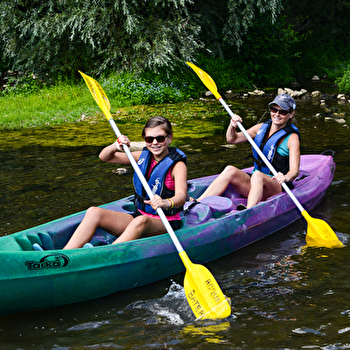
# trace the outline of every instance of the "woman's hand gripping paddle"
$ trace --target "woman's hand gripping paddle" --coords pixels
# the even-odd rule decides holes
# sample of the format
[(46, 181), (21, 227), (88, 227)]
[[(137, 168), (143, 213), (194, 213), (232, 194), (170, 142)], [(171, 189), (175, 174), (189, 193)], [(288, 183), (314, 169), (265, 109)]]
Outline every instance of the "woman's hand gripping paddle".
[[(301, 212), (301, 213), (308, 223), (306, 239), (307, 246), (324, 247), (342, 247), (343, 245), (329, 225), (323, 220), (313, 218), (308, 214), (286, 184), (282, 183), (283, 188), (291, 198)], [(231, 117), (234, 115), (230, 108), (225, 102), (218, 92), (216, 85), (212, 78), (205, 72), (198, 67), (188, 61), (187, 63), (196, 73), (204, 84), (220, 102)], [(277, 172), (270, 163), (257, 145), (244, 128), (240, 122), (236, 122), (239, 128), (257, 152), (266, 165), (275, 176)]]
[[(161, 219), (174, 244), (178, 251), (181, 259), (186, 268), (186, 272), (184, 280), (184, 287), (187, 300), (197, 319), (211, 319), (226, 318), (231, 314), (230, 299), (224, 295), (214, 277), (205, 267), (191, 262), (170, 225), (162, 209), (158, 207), (157, 212)], [(99, 84), (92, 78), (81, 72), (80, 73), (84, 79), (90, 91), (96, 102), (103, 112), (110, 123), (118, 138), (121, 134), (112, 117), (110, 111), (110, 104), (108, 98)], [(123, 143), (123, 148), (127, 156), (144, 187), (149, 197), (152, 198), (153, 194), (145, 178), (127, 146)]]

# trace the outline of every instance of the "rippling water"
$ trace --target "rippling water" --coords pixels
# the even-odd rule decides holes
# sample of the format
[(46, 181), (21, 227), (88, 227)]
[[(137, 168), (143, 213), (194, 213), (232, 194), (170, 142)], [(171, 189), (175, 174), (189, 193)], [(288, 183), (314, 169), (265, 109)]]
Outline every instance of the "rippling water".
[[(88, 302), (47, 310), (7, 316), (0, 319), (0, 349), (310, 349), (350, 349), (350, 295), (349, 248), (335, 249), (303, 249), (305, 242), (305, 223), (300, 220), (270, 237), (207, 265), (232, 301), (232, 315), (228, 320), (195, 322), (186, 301), (182, 286), (183, 276), (178, 275), (151, 285)], [(115, 166), (100, 162), (97, 156), (100, 150), (114, 139), (107, 122), (94, 125), (85, 124), (1, 133), (0, 148), (1, 179), (0, 198), (0, 235), (6, 235), (66, 215), (128, 195), (132, 192), (131, 173), (119, 176), (114, 172)], [(325, 110), (314, 101), (299, 101), (298, 124), (302, 134), (302, 153), (320, 153), (327, 149), (335, 150), (336, 171), (334, 180), (322, 203), (309, 214), (320, 217), (328, 221), (343, 242), (348, 242), (349, 232), (349, 129), (342, 124), (312, 116)], [(175, 141), (188, 155), (189, 178), (218, 173), (228, 162), (242, 167), (250, 164), (243, 159), (249, 152), (249, 145), (227, 148), (224, 139), (226, 116), (221, 112), (213, 122), (213, 136), (200, 139), (181, 136), (186, 131), (183, 126), (175, 127)], [(240, 111), (247, 127), (261, 117), (267, 105), (268, 99), (252, 99), (243, 101)], [(349, 113), (349, 108), (328, 100), (331, 110)]]

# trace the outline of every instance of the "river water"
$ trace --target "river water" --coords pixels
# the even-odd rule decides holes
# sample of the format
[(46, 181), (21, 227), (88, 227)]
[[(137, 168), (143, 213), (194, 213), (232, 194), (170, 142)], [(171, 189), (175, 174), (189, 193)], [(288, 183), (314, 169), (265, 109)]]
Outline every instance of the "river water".
[[(305, 240), (305, 223), (301, 219), (281, 231), (240, 251), (208, 264), (223, 290), (232, 299), (232, 316), (226, 321), (195, 322), (189, 314), (182, 288), (183, 276), (175, 276), (151, 285), (126, 292), (119, 293), (97, 300), (46, 310), (7, 316), (0, 319), (0, 349), (270, 349), (350, 349), (350, 273), (349, 264), (350, 248), (334, 249), (323, 248), (302, 250)], [(99, 205), (132, 194), (131, 173), (119, 175), (114, 171), (118, 166), (103, 163), (97, 158), (100, 150), (115, 139), (107, 121), (98, 123), (79, 123), (60, 127), (1, 132), (0, 147), (1, 178), (0, 197), (0, 236), (7, 235), (87, 208), (92, 205)], [(349, 127), (332, 119), (328, 121), (323, 117), (335, 113), (345, 113), (345, 119), (349, 120), (349, 107), (330, 99), (322, 107), (319, 100), (298, 100), (297, 123), (302, 135), (302, 154), (319, 153), (329, 149), (335, 152), (336, 170), (334, 180), (321, 204), (309, 213), (315, 217), (320, 217), (328, 222), (344, 243), (349, 237), (350, 174)], [(248, 167), (251, 161), (243, 159), (249, 154), (249, 145), (227, 147), (224, 137), (228, 118), (217, 103), (204, 103), (196, 101), (184, 105), (156, 107), (161, 113), (161, 108), (178, 110), (187, 116), (180, 118), (173, 116), (176, 145), (186, 152), (188, 159), (189, 179), (217, 173), (228, 163), (241, 167)], [(232, 103), (232, 108), (243, 116), (246, 128), (260, 120), (266, 110), (269, 98), (250, 98)], [(125, 121), (119, 125), (121, 132), (138, 141), (142, 126)]]

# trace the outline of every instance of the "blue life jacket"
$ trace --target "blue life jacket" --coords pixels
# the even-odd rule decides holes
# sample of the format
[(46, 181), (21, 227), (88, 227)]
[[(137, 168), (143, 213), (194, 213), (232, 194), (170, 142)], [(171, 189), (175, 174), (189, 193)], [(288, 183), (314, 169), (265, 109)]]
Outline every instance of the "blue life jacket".
[[(150, 187), (153, 194), (157, 194), (162, 198), (169, 198), (174, 196), (175, 192), (174, 190), (169, 190), (165, 185), (165, 179), (168, 169), (179, 161), (182, 161), (186, 163), (186, 156), (180, 149), (169, 147), (169, 154), (154, 166), (149, 177), (147, 177), (152, 158), (151, 152), (145, 147), (142, 152), (138, 161), (138, 166), (145, 177)], [(135, 171), (133, 180), (135, 191), (135, 208), (139, 209), (150, 214), (156, 215), (158, 213), (149, 205), (144, 203), (144, 200), (148, 200), (149, 198), (139, 178)], [(175, 208), (169, 209), (163, 209), (165, 215), (168, 216), (174, 215), (183, 210), (183, 206)]]
[[(272, 120), (270, 120), (262, 124), (262, 125), (254, 139), (254, 141), (261, 150), (268, 160), (272, 165), (277, 172), (282, 172), (283, 174), (287, 174), (289, 170), (289, 156), (281, 156), (277, 151), (277, 147), (278, 143), (282, 138), (291, 133), (297, 133), (300, 138), (300, 134), (298, 128), (294, 125), (290, 123), (283, 128), (271, 135), (266, 141), (265, 138), (268, 134), (271, 127)], [(271, 174), (269, 169), (262, 160), (254, 148), (253, 147), (254, 168), (266, 174)]]

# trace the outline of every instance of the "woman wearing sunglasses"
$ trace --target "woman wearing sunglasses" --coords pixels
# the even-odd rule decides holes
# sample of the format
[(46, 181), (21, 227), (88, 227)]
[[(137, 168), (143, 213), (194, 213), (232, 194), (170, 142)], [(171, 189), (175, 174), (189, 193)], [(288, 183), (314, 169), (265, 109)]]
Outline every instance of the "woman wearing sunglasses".
[[(239, 205), (236, 209), (241, 210), (257, 205), (261, 200), (265, 200), (271, 196), (281, 192), (282, 188), (281, 184), (284, 182), (291, 187), (293, 180), (299, 175), (300, 153), (299, 131), (292, 122), (295, 112), (296, 104), (293, 98), (286, 94), (277, 95), (269, 105), (271, 115), (271, 119), (264, 123), (260, 123), (247, 130), (250, 136), (251, 136), (278, 173), (276, 176), (272, 176), (269, 169), (260, 158), (256, 151), (253, 148), (254, 168), (252, 174), (248, 174), (233, 166), (227, 166), (224, 170), (198, 199), (199, 201), (206, 197), (216, 195), (221, 195), (230, 183), (237, 192), (247, 199), (247, 206)], [(243, 143), (248, 141), (242, 132), (236, 131), (238, 121), (243, 122), (239, 115), (234, 115), (231, 119), (226, 135), (227, 142), (233, 144)]]
[[(180, 227), (181, 219), (179, 214), (182, 210), (187, 196), (187, 176), (186, 157), (184, 153), (178, 149), (169, 147), (172, 140), (172, 128), (169, 120), (163, 117), (153, 117), (146, 124), (142, 132), (142, 136), (146, 143), (146, 147), (141, 151), (133, 151), (132, 155), (138, 164), (154, 195), (150, 201), (136, 173), (134, 174), (135, 200), (135, 210), (133, 214), (129, 214), (96, 207), (92, 207), (87, 210), (84, 218), (67, 244), (64, 249), (70, 249), (82, 247), (91, 240), (97, 228), (99, 227), (118, 237), (113, 243), (119, 243), (136, 239), (142, 236), (151, 236), (165, 233), (166, 230), (156, 211), (158, 208), (162, 208), (171, 226), (175, 230)], [(103, 149), (99, 156), (102, 161), (115, 164), (130, 165), (127, 155), (123, 151), (123, 144), (130, 146), (130, 141), (125, 135), (121, 135), (116, 142)]]

